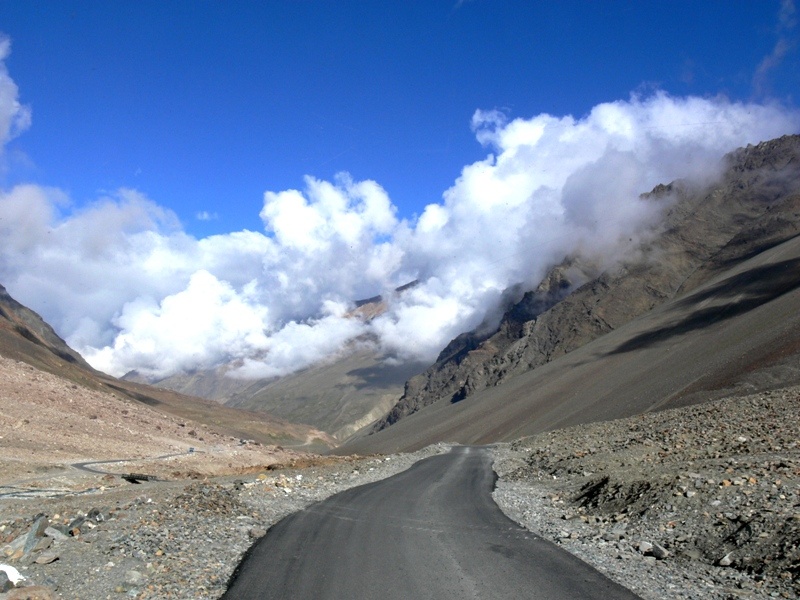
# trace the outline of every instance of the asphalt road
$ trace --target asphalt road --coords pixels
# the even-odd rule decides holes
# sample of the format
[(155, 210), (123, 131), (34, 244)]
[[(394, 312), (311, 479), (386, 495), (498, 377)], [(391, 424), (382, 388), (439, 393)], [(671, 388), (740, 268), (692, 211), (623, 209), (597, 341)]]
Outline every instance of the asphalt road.
[(515, 524), (501, 512), (490, 496), (495, 479), (488, 449), (463, 447), (446, 454), (422, 460), (410, 469), (391, 478), (343, 492), (280, 521), (251, 548), (233, 576), (224, 600), (315, 599), (443, 600), (450, 599), (580, 599), (629, 600), (640, 598), (578, 559)]

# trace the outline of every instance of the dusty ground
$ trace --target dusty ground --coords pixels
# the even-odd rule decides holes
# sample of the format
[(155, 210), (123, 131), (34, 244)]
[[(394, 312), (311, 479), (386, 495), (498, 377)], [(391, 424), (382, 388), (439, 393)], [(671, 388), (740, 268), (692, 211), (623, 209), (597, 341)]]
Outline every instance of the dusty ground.
[[(158, 412), (143, 404), (87, 388), (0, 356), (0, 599), (175, 598), (190, 600), (218, 598), (245, 550), (277, 520), (333, 493), (391, 475), (410, 466), (422, 456), (445, 448), (428, 449), (419, 456), (380, 458), (323, 457), (218, 434), (206, 426)], [(132, 473), (152, 475), (158, 479), (133, 485), (119, 476)], [(18, 588), (11, 588), (5, 568), (14, 569), (26, 578)], [(81, 463), (96, 472), (81, 470)]]
[[(69, 467), (72, 463), (126, 459), (130, 462), (94, 466), (113, 473), (138, 472), (168, 478), (236, 473), (277, 463), (288, 464), (305, 455), (275, 447), (268, 447), (215, 433), (206, 426), (162, 414), (148, 407), (105, 393), (85, 388), (17, 361), (0, 357), (0, 486), (22, 483), (41, 486), (92, 483), (94, 479)], [(183, 454), (167, 459), (155, 458), (173, 454)], [(9, 489), (0, 487), (0, 493)]]

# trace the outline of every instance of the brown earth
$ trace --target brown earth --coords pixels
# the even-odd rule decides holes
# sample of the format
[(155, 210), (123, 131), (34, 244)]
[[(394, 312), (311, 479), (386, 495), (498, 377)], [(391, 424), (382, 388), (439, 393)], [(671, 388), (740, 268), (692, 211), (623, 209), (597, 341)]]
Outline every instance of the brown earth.
[(71, 349), (39, 315), (15, 301), (0, 284), (0, 356), (25, 363), (37, 369), (65, 379), (77, 389), (93, 390), (127, 402), (149, 407), (161, 413), (209, 427), (220, 434), (254, 440), (264, 444), (298, 446), (311, 450), (324, 450), (334, 445), (335, 441), (328, 435), (312, 427), (290, 423), (267, 414), (222, 407), (214, 402), (135, 382), (119, 380), (93, 369), (78, 353)]
[[(242, 443), (240, 439), (217, 432), (207, 425), (165, 414), (121, 396), (85, 387), (12, 359), (0, 357), (0, 491), (9, 491), (11, 486), (47, 486), (57, 479), (69, 485), (85, 482), (95, 485), (97, 477), (69, 468), (71, 463), (124, 459), (128, 462), (94, 466), (114, 473), (141, 472), (164, 478), (235, 473), (247, 469), (300, 460), (304, 454), (252, 442)], [(154, 457), (179, 453), (184, 455), (165, 459)], [(122, 480), (114, 480), (114, 484), (123, 484)], [(186, 454), (191, 447), (195, 452)]]

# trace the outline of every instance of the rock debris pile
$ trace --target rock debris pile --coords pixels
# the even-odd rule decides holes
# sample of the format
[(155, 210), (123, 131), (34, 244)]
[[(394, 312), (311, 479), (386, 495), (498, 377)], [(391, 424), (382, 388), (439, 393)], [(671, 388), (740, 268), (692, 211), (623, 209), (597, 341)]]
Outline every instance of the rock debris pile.
[(501, 480), (494, 497), (507, 514), (526, 527), (566, 548), (647, 599), (680, 598), (714, 599), (776, 597), (793, 598), (800, 597), (800, 388), (792, 388), (541, 434), (498, 449), (496, 467)]

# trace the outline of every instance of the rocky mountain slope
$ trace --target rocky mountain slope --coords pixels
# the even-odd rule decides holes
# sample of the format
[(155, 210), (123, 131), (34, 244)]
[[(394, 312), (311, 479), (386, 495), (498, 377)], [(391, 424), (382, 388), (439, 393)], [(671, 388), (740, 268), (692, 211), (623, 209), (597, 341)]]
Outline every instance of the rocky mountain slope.
[(80, 355), (69, 347), (39, 315), (13, 299), (4, 287), (0, 284), (0, 346), (5, 356), (30, 363), (44, 370), (61, 368), (66, 364), (71, 364), (88, 371), (92, 370)]
[[(69, 404), (71, 389), (90, 394), (98, 393), (119, 403), (120, 410), (130, 409), (130, 405), (145, 406), (163, 415), (211, 428), (222, 435), (255, 440), (265, 444), (300, 445), (321, 450), (336, 444), (326, 433), (307, 426), (291, 424), (265, 414), (223, 407), (209, 401), (133, 382), (121, 381), (92, 369), (79, 354), (70, 348), (39, 315), (16, 301), (0, 285), (0, 356), (7, 360), (0, 369), (0, 374), (8, 375), (16, 363), (28, 364), (35, 369), (65, 380), (64, 386), (55, 385), (59, 391), (50, 394), (56, 407)], [(15, 401), (13, 394), (0, 398), (0, 408)], [(29, 427), (36, 427), (35, 411), (30, 417)], [(84, 417), (90, 416), (91, 408), (86, 405)]]
[(645, 243), (631, 251), (628, 258), (601, 273), (589, 258), (574, 256), (554, 268), (541, 284), (506, 313), (497, 332), (485, 339), (468, 333), (454, 340), (440, 355), (436, 363), (420, 375), (408, 381), (402, 399), (374, 429), (382, 429), (429, 404), (443, 399), (456, 402), (545, 364), (580, 347), (664, 303), (692, 291), (726, 269), (800, 233), (800, 136), (794, 135), (740, 149), (725, 157), (722, 177), (710, 187), (684, 182), (662, 185), (642, 197), (642, 202), (659, 202), (665, 206), (664, 217)]
[(336, 452), (395, 451), (423, 446), (434, 441), (453, 441), (463, 443), (483, 443), (506, 441), (557, 428), (629, 416), (667, 408), (699, 403), (728, 395), (752, 393), (800, 383), (800, 235), (734, 266), (689, 294), (674, 299), (559, 358), (454, 403), (448, 398), (440, 399), (378, 432), (350, 442)]

